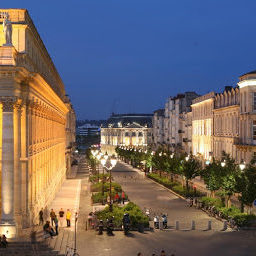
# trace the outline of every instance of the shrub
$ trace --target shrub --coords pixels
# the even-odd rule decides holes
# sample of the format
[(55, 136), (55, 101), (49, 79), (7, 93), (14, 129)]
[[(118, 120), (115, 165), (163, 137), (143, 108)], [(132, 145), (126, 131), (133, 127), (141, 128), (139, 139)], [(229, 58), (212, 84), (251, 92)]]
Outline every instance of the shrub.
[(124, 213), (129, 213), (131, 222), (131, 227), (133, 228), (137, 228), (139, 224), (141, 224), (145, 227), (149, 227), (149, 220), (148, 218), (141, 210), (137, 205), (131, 202), (126, 205), (127, 206), (122, 207), (116, 206), (118, 205), (113, 205), (113, 211), (111, 212), (110, 213), (108, 205), (103, 211), (96, 212), (97, 218), (103, 220), (103, 222), (106, 222), (109, 218), (113, 217), (113, 222), (115, 226), (120, 228), (122, 225), (122, 221)]
[(249, 227), (251, 226), (255, 226), (256, 222), (256, 216), (252, 214), (240, 213), (238, 214), (236, 214), (233, 218), (235, 221), (237, 226), (238, 225), (240, 227), (245, 226)]
[(155, 173), (150, 173), (149, 172), (148, 177), (163, 185), (167, 187), (167, 188), (171, 188), (176, 185), (180, 184), (176, 182), (171, 182), (171, 180), (169, 178), (165, 177), (159, 177), (161, 176)]
[(225, 206), (221, 200), (222, 199), (216, 198), (206, 197), (202, 197), (200, 200), (204, 205), (209, 207), (210, 206), (215, 206), (217, 208), (221, 208)]
[(224, 218), (227, 219), (229, 218), (227, 217), (232, 217), (232, 219), (235, 215), (239, 215), (241, 213), (240, 209), (234, 206), (229, 207), (231, 208), (223, 207), (218, 210), (221, 212), (222, 212)]
[[(91, 183), (98, 183), (98, 175), (90, 175), (89, 180)], [(104, 174), (105, 181), (107, 181), (108, 180), (110, 175), (108, 174)], [(101, 182), (103, 178), (103, 174), (99, 174), (99, 179)]]
[(191, 188), (190, 187), (188, 193), (186, 189), (186, 188), (181, 185), (176, 185), (172, 187), (172, 190), (178, 194), (185, 197), (200, 197), (204, 194), (200, 192), (199, 191), (195, 191)]
[[(96, 184), (92, 184), (91, 188), (91, 192), (98, 192), (102, 191), (102, 183), (94, 183)], [(112, 191), (117, 192), (122, 192), (122, 189), (120, 184), (113, 182), (112, 183)], [(105, 192), (109, 191), (110, 187), (110, 183), (104, 183), (104, 192)]]

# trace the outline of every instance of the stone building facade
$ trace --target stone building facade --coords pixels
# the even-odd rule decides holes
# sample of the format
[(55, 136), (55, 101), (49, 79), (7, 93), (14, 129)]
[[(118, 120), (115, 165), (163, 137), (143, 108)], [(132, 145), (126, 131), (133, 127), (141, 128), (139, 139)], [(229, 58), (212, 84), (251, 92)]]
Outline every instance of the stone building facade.
[(240, 80), (238, 84), (239, 88), (240, 98), (239, 103), (239, 109), (240, 113), (239, 118), (239, 135), (235, 143), (236, 148), (237, 152), (237, 158), (239, 162), (243, 160), (248, 163), (251, 159), (256, 157), (256, 71), (253, 71), (240, 76)]
[(229, 154), (235, 159), (239, 158), (238, 157), (236, 147), (235, 145), (239, 136), (239, 132), (240, 106), (239, 108), (240, 102), (240, 95), (239, 88), (226, 87), (223, 93), (217, 93), (214, 100), (213, 119), (214, 117), (213, 138), (213, 154), (216, 159), (221, 159), (222, 154), (222, 150)]
[(145, 148), (152, 144), (152, 119), (153, 115), (149, 114), (113, 114), (107, 121), (105, 125), (101, 127), (101, 148), (102, 152), (106, 152), (110, 155), (115, 154), (115, 148), (118, 146), (129, 146), (134, 147)]
[[(64, 85), (39, 35), (26, 9), (1, 9), (0, 12), (8, 12), (9, 18), (12, 23), (12, 45), (6, 45), (1, 28), (0, 33), (0, 126), (1, 194), (1, 215), (0, 230), (2, 234), (8, 232), (8, 236), (15, 236), (20, 228), (37, 223), (39, 209), (48, 207), (65, 178), (67, 169), (65, 156), (67, 145), (74, 143), (74, 137), (70, 136), (73, 120), (67, 121), (68, 115), (75, 116), (70, 104), (65, 101), (65, 90)], [(0, 17), (0, 23), (4, 20)]]
[(157, 147), (159, 145), (163, 145), (164, 141), (164, 122), (165, 114), (164, 116), (165, 110), (166, 109), (161, 109), (154, 111), (153, 122), (153, 141), (154, 147)]
[[(154, 134), (161, 134), (161, 144), (159, 139), (155, 141), (155, 147), (163, 146), (171, 151), (187, 152), (188, 154), (191, 150), (191, 134), (190, 132), (192, 124), (191, 123), (191, 109), (190, 105), (191, 105), (193, 99), (197, 98), (199, 95), (194, 92), (186, 92), (183, 94), (179, 94), (175, 97), (169, 97), (165, 103), (164, 116), (164, 126), (159, 125), (159, 123), (155, 122), (153, 124), (153, 128)], [(154, 115), (158, 115), (157, 113)]]
[(66, 115), (66, 154), (65, 152), (66, 158), (66, 173), (67, 177), (71, 175), (72, 168), (72, 164), (75, 159), (76, 141), (76, 114), (70, 99), (68, 95), (65, 95), (64, 101), (68, 111)]
[(193, 100), (191, 107), (192, 107), (192, 151), (193, 155), (197, 155), (205, 159), (209, 159), (210, 155), (213, 150), (213, 114), (215, 93), (211, 92), (207, 94), (199, 97)]

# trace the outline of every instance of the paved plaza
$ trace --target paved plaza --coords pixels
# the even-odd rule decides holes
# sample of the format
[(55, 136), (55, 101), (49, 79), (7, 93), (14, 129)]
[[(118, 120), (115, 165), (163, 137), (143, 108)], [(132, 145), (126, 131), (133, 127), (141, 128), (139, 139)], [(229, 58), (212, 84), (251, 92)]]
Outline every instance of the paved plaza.
[[(85, 228), (86, 213), (91, 209), (87, 203), (90, 201), (86, 183), (87, 174), (79, 173), (77, 178), (82, 178), (82, 186), (80, 204), (80, 215), (78, 235), (78, 251), (80, 256), (84, 256), (88, 255), (93, 256), (109, 255), (113, 256), (128, 255), (136, 255), (139, 251), (146, 255), (152, 255), (153, 252), (159, 255), (160, 250), (164, 249), (170, 256), (173, 252), (176, 256), (195, 255), (200, 255), (215, 256), (213, 255), (238, 256), (254, 256), (256, 248), (255, 240), (256, 236), (254, 231), (244, 231), (234, 232), (228, 231), (224, 232), (218, 231), (223, 224), (210, 217), (201, 211), (186, 206), (186, 202), (172, 194), (166, 189), (139, 174), (128, 166), (119, 163), (113, 171), (114, 179), (120, 183), (128, 195), (131, 200), (143, 207), (148, 207), (157, 212), (165, 212), (169, 214), (169, 221), (180, 220), (181, 224), (181, 230), (177, 231), (173, 230), (161, 231), (146, 231), (145, 233), (133, 232), (128, 237), (124, 236), (123, 232), (116, 232), (113, 237), (105, 235), (100, 236), (94, 231), (90, 230), (86, 231)], [(192, 219), (199, 223), (197, 230), (193, 231), (189, 230)], [(209, 231), (202, 231), (206, 228), (207, 222), (210, 218), (213, 223), (213, 230)]]

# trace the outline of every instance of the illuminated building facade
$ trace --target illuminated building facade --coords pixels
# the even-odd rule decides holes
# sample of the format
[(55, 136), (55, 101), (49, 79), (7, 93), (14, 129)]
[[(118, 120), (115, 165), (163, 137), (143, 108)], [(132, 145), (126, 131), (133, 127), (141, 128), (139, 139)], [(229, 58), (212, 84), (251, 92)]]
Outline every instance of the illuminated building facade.
[(177, 96), (168, 98), (165, 104), (165, 110), (158, 110), (154, 112), (153, 126), (154, 142), (154, 147), (156, 148), (160, 146), (174, 152), (175, 151), (191, 153), (191, 146), (192, 142), (191, 135), (192, 119), (191, 106), (192, 100), (200, 96), (194, 92), (186, 92), (183, 94), (178, 94)]
[(115, 148), (122, 145), (127, 146), (144, 148), (148, 147), (147, 146), (152, 144), (152, 122), (153, 114), (113, 114), (107, 121), (105, 125), (101, 129), (101, 148), (102, 152), (106, 152), (111, 155), (115, 153)]
[[(5, 235), (8, 230), (8, 237), (17, 235), (19, 229), (38, 223), (38, 213), (41, 208), (46, 208), (54, 198), (64, 179), (69, 168), (68, 159), (72, 153), (72, 149), (74, 145), (75, 114), (70, 101), (66, 98), (64, 85), (39, 35), (26, 9), (1, 9), (0, 13), (8, 13), (9, 20), (12, 24), (12, 43), (6, 44), (4, 34), (0, 28), (0, 125), (1, 195), (1, 210), (0, 233)], [(2, 15), (0, 21), (4, 21)]]
[(191, 107), (192, 107), (192, 151), (193, 155), (198, 155), (205, 159), (209, 159), (210, 154), (213, 150), (213, 117), (214, 101), (215, 93), (211, 92), (207, 94), (199, 97), (193, 100)]

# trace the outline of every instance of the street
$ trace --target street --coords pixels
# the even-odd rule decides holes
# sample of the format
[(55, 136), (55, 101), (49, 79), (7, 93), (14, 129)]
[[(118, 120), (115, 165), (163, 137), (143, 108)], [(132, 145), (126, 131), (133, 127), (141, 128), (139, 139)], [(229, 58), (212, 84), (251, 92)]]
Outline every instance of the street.
[[(106, 235), (100, 236), (93, 230), (86, 231), (82, 222), (79, 223), (78, 238), (78, 251), (81, 256), (90, 255), (109, 255), (113, 256), (126, 255), (136, 255), (140, 251), (144, 255), (152, 255), (152, 253), (158, 255), (163, 248), (169, 256), (173, 253), (177, 256), (194, 255), (205, 255), (209, 256), (218, 255), (255, 255), (255, 251), (256, 247), (255, 242), (255, 231), (240, 231), (236, 232), (224, 231), (226, 232), (218, 231), (222, 228), (222, 223), (210, 217), (202, 211), (193, 208), (187, 207), (185, 201), (176, 197), (166, 189), (162, 187), (138, 173), (128, 166), (119, 163), (113, 170), (113, 174), (114, 180), (120, 183), (128, 195), (130, 200), (138, 204), (142, 209), (146, 207), (150, 208), (157, 213), (168, 213), (168, 219), (172, 227), (175, 220), (180, 220), (180, 230), (146, 231), (145, 233), (133, 232), (128, 237), (124, 236), (123, 232), (115, 232), (115, 236), (111, 237)], [(82, 199), (83, 188), (81, 194), (80, 213), (85, 211), (83, 209), (87, 207)], [(208, 220), (212, 220), (213, 231), (202, 231), (206, 230)], [(196, 230), (190, 231), (191, 220), (195, 220), (196, 224)], [(78, 174), (78, 178), (83, 176), (83, 174)]]

